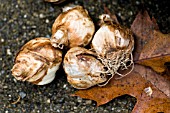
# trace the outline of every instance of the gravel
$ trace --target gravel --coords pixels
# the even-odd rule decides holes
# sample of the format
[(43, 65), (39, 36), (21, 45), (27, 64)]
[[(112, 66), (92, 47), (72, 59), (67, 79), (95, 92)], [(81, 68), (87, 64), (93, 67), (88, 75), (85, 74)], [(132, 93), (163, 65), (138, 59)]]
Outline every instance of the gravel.
[[(0, 113), (21, 113), (25, 112), (38, 113), (91, 113), (130, 113), (132, 110), (136, 102), (136, 99), (130, 96), (126, 95), (119, 97), (100, 107), (96, 107), (96, 102), (90, 100), (82, 99), (79, 97), (73, 97), (69, 95), (77, 91), (67, 83), (65, 74), (61, 69), (56, 75), (55, 80), (51, 83), (47, 85), (43, 86), (39, 86), (33, 85), (27, 82), (21, 82), (16, 80), (11, 74), (11, 69), (13, 65), (14, 57), (19, 50), (25, 43), (34, 38), (44, 36), (49, 38), (51, 35), (51, 30), (52, 24), (57, 16), (61, 13), (61, 8), (68, 3), (66, 3), (59, 5), (44, 2), (43, 0), (0, 0), (0, 48), (0, 109)], [(87, 9), (95, 24), (97, 30), (98, 16), (104, 12), (103, 5), (105, 4), (113, 14), (116, 14), (120, 23), (125, 26), (130, 27), (136, 15), (143, 5), (147, 9), (150, 15), (155, 17), (157, 21), (161, 31), (164, 33), (170, 33), (169, 22), (170, 24), (170, 18), (168, 9), (169, 5), (169, 1), (151, 0), (142, 0), (142, 2), (139, 0), (134, 1), (126, 0), (70, 0), (70, 4), (71, 3), (82, 5)]]

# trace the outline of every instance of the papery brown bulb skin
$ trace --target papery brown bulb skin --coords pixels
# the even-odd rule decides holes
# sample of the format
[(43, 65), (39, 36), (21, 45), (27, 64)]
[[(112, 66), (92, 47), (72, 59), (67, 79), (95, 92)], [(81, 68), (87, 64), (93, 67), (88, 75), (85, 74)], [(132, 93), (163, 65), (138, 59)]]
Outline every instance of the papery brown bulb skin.
[(93, 56), (94, 54), (93, 52), (81, 47), (73, 47), (67, 52), (64, 58), (63, 69), (64, 67), (65, 72), (67, 75), (67, 80), (74, 88), (81, 89), (86, 89), (93, 86), (98, 84), (101, 83), (105, 82), (107, 79), (105, 74), (104, 66), (100, 61)]
[(51, 2), (57, 4), (63, 3), (65, 1), (70, 1), (68, 0), (43, 0), (47, 2)]
[(109, 80), (116, 74), (121, 76), (121, 77), (125, 76), (131, 72), (130, 70), (128, 73), (124, 74), (119, 73), (118, 71), (127, 69), (130, 67), (132, 67), (131, 69), (133, 70), (133, 66), (134, 66), (132, 53), (134, 46), (134, 39), (131, 31), (130, 30), (130, 29), (124, 27), (118, 24), (114, 24), (112, 20), (109, 15), (105, 14), (105, 15), (100, 16), (101, 20), (101, 26), (97, 32), (96, 32), (92, 41), (92, 48), (96, 53), (98, 55), (98, 59), (100, 59), (103, 64), (104, 65), (106, 66), (108, 70), (108, 74), (112, 75)]
[(99, 56), (106, 57), (108, 54), (113, 53), (113, 54), (120, 51), (132, 52), (134, 45), (134, 41), (133, 36), (131, 32), (128, 28), (124, 28), (119, 25), (113, 24), (102, 24), (100, 28), (96, 33), (92, 41), (92, 46)]
[(52, 46), (49, 39), (48, 38), (40, 37), (41, 38), (36, 38), (31, 40), (22, 47), (16, 56), (15, 61), (15, 63), (12, 69), (12, 74), (17, 80), (26, 81), (33, 83), (33, 84), (42, 85), (50, 83), (55, 77), (55, 73), (59, 68), (62, 61), (62, 52)]
[(80, 46), (83, 47), (89, 44), (91, 40), (95, 30), (94, 24), (89, 16), (87, 11), (81, 6), (73, 6), (69, 7), (70, 6), (63, 8), (63, 11), (65, 11), (58, 16), (53, 24), (52, 29), (52, 33), (51, 42), (54, 47), (59, 47), (62, 45), (66, 46), (68, 48)]

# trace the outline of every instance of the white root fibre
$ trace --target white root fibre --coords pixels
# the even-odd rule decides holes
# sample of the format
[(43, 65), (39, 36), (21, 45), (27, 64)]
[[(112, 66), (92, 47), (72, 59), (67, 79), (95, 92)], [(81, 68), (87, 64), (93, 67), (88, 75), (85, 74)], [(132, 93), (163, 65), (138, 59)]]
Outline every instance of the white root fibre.
[[(108, 76), (112, 76), (103, 84), (98, 84), (98, 86), (103, 86), (107, 85), (109, 81), (113, 78), (113, 76), (117, 74), (118, 75), (121, 77), (115, 79), (119, 79), (126, 76), (132, 72), (134, 68), (133, 56), (131, 52), (130, 56), (129, 53), (121, 52), (124, 54), (118, 55), (114, 55), (116, 56), (111, 59), (109, 58), (103, 58), (100, 56), (98, 56), (98, 59), (101, 60), (102, 63), (106, 66), (108, 70), (105, 72), (100, 72), (103, 73), (107, 73)], [(131, 70), (125, 74), (122, 74), (118, 72), (119, 69), (123, 70), (127, 69), (126, 70), (130, 68), (131, 66)], [(127, 62), (130, 62), (129, 66), (128, 64), (127, 66)], [(128, 57), (129, 56), (131, 57)]]

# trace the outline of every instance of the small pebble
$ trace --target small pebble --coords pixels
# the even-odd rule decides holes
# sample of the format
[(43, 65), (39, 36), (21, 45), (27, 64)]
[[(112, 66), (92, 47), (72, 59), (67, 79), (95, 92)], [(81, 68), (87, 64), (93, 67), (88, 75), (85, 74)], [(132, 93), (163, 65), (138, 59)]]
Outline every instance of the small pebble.
[(113, 111), (116, 109), (113, 107), (110, 109)]
[(49, 19), (46, 19), (45, 22), (48, 23), (49, 23)]
[(27, 18), (27, 15), (26, 14), (22, 17)]
[(7, 21), (7, 18), (3, 18), (3, 21)]
[(3, 86), (4, 89), (8, 88), (8, 86)]
[(131, 11), (128, 12), (129, 15), (133, 15), (133, 12)]
[(6, 49), (8, 50), (6, 51), (8, 55), (12, 55), (11, 50), (10, 49)]
[(77, 102), (81, 103), (82, 102), (82, 98), (78, 97), (77, 100)]
[(22, 26), (22, 30), (23, 28), (25, 31), (26, 27), (27, 26)]
[(118, 16), (121, 16), (121, 13), (119, 11)]
[(50, 35), (48, 34), (45, 36), (48, 38), (50, 38)]
[(39, 14), (40, 19), (41, 18), (44, 18), (44, 14)]
[(47, 103), (50, 103), (50, 99), (47, 99)]
[(68, 86), (65, 84), (64, 83), (63, 88), (66, 88)]
[(117, 1), (115, 0), (113, 0), (112, 3), (113, 5), (117, 5)]
[(17, 81), (14, 77), (13, 81), (16, 83), (17, 83)]
[(88, 104), (92, 104), (92, 100), (86, 100), (86, 102), (84, 103)]
[(139, 5), (141, 3), (138, 1), (136, 1), (136, 4)]
[(34, 29), (38, 27), (34, 25), (30, 27)]
[(22, 91), (20, 92), (19, 93), (19, 94), (22, 99), (26, 97), (26, 93)]
[(4, 40), (5, 39), (1, 38), (1, 42), (4, 42)]
[(33, 15), (33, 16), (38, 17), (38, 14), (34, 12)]
[(78, 108), (77, 107), (73, 107), (74, 110)]
[(18, 5), (15, 5), (15, 8), (18, 8)]
[[(0, 74), (4, 74), (6, 72), (3, 70), (1, 70)], [(3, 59), (1, 58), (0, 58), (1, 61)]]

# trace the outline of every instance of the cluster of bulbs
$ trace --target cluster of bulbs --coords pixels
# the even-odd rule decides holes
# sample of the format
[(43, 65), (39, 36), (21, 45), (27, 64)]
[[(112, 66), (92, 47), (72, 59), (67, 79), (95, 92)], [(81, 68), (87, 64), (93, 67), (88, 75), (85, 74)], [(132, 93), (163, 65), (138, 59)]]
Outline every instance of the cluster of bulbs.
[[(16, 56), (14, 65), (12, 69), (12, 75), (18, 80), (27, 81), (39, 85), (44, 85), (49, 83), (54, 80), (57, 70), (62, 66), (67, 76), (67, 80), (74, 88), (81, 89), (86, 89), (95, 85), (103, 86), (107, 84), (112, 77), (117, 74), (121, 77), (126, 76), (117, 71), (127, 69), (131, 66), (133, 66), (133, 58), (132, 53), (134, 45), (134, 41), (133, 36), (130, 30), (121, 26), (117, 24), (113, 24), (112, 20), (109, 15), (105, 14), (100, 16), (101, 21), (101, 25), (99, 29), (95, 32), (95, 28), (94, 24), (92, 20), (89, 16), (87, 11), (81, 6), (72, 5), (63, 8), (63, 12), (58, 16), (53, 24), (52, 29), (52, 35), (50, 39), (42, 37), (33, 39), (26, 43), (20, 50)], [(92, 49), (86, 49), (85, 47), (90, 44)], [(62, 51), (64, 50), (68, 50), (64, 57)]]

